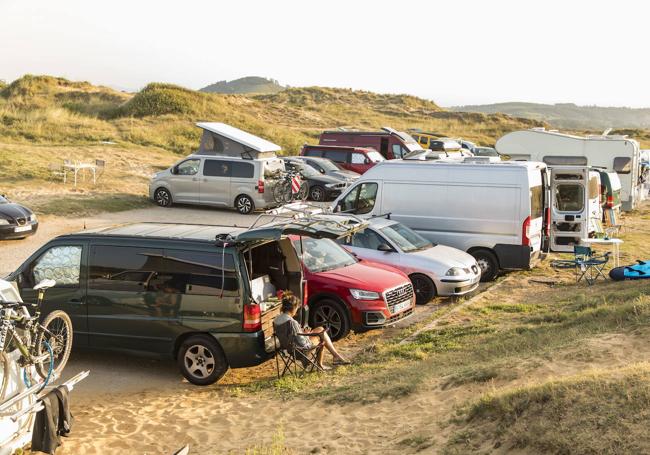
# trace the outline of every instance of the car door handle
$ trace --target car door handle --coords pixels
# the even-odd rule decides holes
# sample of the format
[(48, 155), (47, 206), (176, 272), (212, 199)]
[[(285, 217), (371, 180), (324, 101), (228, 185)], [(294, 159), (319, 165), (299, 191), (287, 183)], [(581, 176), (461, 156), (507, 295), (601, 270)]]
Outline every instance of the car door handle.
[(83, 298), (74, 298), (72, 299), (71, 299), (66, 303), (70, 304), (79, 305), (84, 303)]
[(195, 177), (194, 178), (193, 176), (192, 181), (198, 181), (199, 179)]

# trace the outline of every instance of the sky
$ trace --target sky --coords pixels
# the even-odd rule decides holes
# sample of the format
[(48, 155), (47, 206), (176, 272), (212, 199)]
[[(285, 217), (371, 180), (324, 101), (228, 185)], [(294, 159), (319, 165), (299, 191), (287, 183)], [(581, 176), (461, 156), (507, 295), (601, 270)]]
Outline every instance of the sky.
[(215, 82), (253, 75), (273, 78), (292, 86), (329, 86), (369, 90), (384, 93), (406, 93), (430, 99), (443, 106), (514, 101), (550, 103), (571, 102), (582, 105), (650, 107), (649, 46), (648, 22), (650, 3), (641, 1), (521, 0), (372, 1), (352, 0), (267, 1), (67, 0), (0, 0), (0, 78), (9, 82), (27, 73), (55, 75), (130, 90), (138, 90), (150, 82), (169, 82), (196, 89)]

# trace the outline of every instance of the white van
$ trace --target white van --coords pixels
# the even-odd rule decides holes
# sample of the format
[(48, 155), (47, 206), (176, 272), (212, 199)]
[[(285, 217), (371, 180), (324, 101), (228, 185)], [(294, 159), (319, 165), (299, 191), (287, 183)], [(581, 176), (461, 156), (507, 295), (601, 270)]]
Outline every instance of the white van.
[(377, 164), (368, 171), (333, 203), (332, 210), (369, 217), (390, 213), (391, 218), (408, 226), (432, 242), (457, 248), (474, 255), (482, 270), (482, 281), (493, 280), (500, 269), (530, 269), (540, 256), (542, 243), (546, 192), (546, 164), (537, 162), (509, 162), (491, 163), (487, 161), (462, 162), (406, 160), (392, 160)]

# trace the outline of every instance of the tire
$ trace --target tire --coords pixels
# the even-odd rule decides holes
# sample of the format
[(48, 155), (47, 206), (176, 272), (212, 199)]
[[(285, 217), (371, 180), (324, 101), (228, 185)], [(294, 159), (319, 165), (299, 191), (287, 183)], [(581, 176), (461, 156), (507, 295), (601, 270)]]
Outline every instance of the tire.
[[(54, 354), (52, 373), (58, 377), (66, 365), (70, 355), (73, 341), (73, 331), (71, 319), (65, 311), (57, 310), (48, 314), (41, 324), (45, 328), (52, 333), (52, 336), (44, 331), (40, 331), (35, 341), (36, 349), (36, 355), (39, 356), (50, 353), (45, 344), (46, 341), (50, 346)], [(45, 380), (50, 372), (50, 360), (35, 363), (38, 374)]]
[(172, 196), (169, 190), (165, 188), (158, 188), (154, 193), (154, 200), (156, 204), (162, 207), (169, 207), (173, 204)]
[(334, 341), (344, 338), (350, 331), (350, 323), (348, 311), (343, 305), (336, 301), (331, 299), (323, 299), (310, 306), (309, 318), (310, 326), (314, 328), (321, 326), (327, 329), (330, 338)]
[(430, 302), (436, 295), (436, 289), (435, 285), (432, 280), (428, 277), (422, 274), (414, 274), (409, 277), (412, 283), (416, 297), (416, 305), (424, 305)]
[(487, 250), (478, 250), (471, 253), (474, 258), (476, 259), (478, 264), (481, 269), (481, 277), (480, 282), (486, 282), (493, 281), (496, 277), (498, 273), (499, 269), (498, 261), (495, 255), (491, 252)]
[(241, 214), (246, 215), (252, 213), (255, 207), (253, 200), (249, 196), (245, 195), (241, 195), (236, 198), (234, 205), (237, 211)]
[(290, 183), (283, 180), (277, 182), (273, 187), (273, 198), (276, 203), (280, 204), (284, 204), (290, 202), (291, 198), (291, 188)]
[(322, 202), (326, 200), (326, 193), (325, 189), (321, 186), (316, 185), (309, 189), (309, 196), (311, 200), (318, 202)]
[(188, 338), (182, 342), (179, 348), (177, 359), (178, 364), (182, 374), (190, 383), (203, 386), (213, 384), (223, 377), (229, 367), (225, 356), (221, 348), (215, 339), (207, 335), (195, 335)]

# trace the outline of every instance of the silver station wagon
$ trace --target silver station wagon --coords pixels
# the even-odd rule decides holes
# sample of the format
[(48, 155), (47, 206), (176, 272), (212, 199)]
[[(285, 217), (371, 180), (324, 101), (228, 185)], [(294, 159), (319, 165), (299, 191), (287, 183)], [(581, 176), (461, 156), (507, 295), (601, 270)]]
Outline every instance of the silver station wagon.
[(434, 296), (457, 296), (466, 294), (476, 289), (480, 283), (481, 272), (475, 258), (469, 254), (455, 248), (437, 244), (433, 244), (414, 231), (399, 222), (384, 218), (371, 218), (367, 229), (350, 237), (339, 240), (345, 247), (359, 258), (392, 266), (402, 271), (409, 276), (416, 292), (416, 304), (427, 304)]

